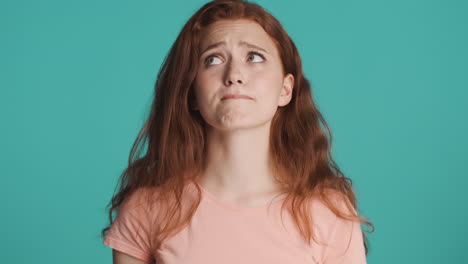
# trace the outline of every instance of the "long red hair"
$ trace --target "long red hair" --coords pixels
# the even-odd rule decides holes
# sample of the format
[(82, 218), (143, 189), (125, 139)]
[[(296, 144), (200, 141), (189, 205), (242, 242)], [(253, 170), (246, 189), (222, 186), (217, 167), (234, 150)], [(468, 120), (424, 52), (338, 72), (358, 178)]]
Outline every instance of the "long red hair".
[[(197, 185), (198, 199), (183, 215), (182, 197), (187, 180), (194, 179), (204, 170), (205, 150), (205, 123), (199, 112), (191, 110), (191, 105), (194, 101), (193, 85), (199, 65), (200, 44), (202, 30), (212, 23), (221, 20), (246, 19), (254, 21), (263, 27), (275, 43), (281, 57), (284, 73), (292, 73), (295, 82), (291, 101), (285, 106), (279, 107), (271, 123), (270, 138), (271, 160), (276, 172), (276, 180), (281, 183), (287, 196), (282, 206), (288, 204), (296, 226), (305, 240), (309, 243), (311, 238), (315, 239), (312, 229), (312, 220), (310, 216), (310, 199), (318, 197), (339, 217), (351, 220), (355, 220), (372, 227), (372, 233), (375, 227), (364, 217), (358, 214), (356, 197), (352, 187), (352, 181), (343, 175), (331, 155), (331, 131), (313, 100), (310, 82), (304, 77), (300, 57), (296, 47), (278, 20), (257, 4), (239, 0), (215, 0), (204, 5), (187, 21), (165, 59), (157, 77), (153, 102), (150, 114), (134, 143), (128, 161), (128, 166), (121, 175), (117, 193), (112, 198), (110, 202), (109, 217), (110, 225), (102, 229), (101, 236), (105, 236), (113, 222), (112, 213), (119, 210), (122, 203), (137, 190), (158, 190), (157, 198), (148, 194), (148, 202), (158, 202), (158, 213), (164, 216), (151, 244), (156, 250), (164, 239), (176, 233), (189, 223), (201, 200), (202, 193)], [(367, 240), (363, 231), (365, 250), (368, 254)], [(345, 210), (337, 203), (344, 200), (346, 205)], [(337, 196), (331, 194), (339, 194), (340, 199), (332, 198)]]

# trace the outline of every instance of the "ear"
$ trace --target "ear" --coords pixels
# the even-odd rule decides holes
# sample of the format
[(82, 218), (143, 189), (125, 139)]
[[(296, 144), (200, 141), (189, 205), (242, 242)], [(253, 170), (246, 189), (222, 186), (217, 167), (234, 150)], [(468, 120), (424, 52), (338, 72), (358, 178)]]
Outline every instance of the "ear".
[(284, 77), (283, 82), (283, 87), (282, 87), (278, 102), (278, 106), (283, 106), (287, 105), (290, 101), (292, 97), (292, 93), (294, 86), (294, 76), (291, 74), (289, 73)]

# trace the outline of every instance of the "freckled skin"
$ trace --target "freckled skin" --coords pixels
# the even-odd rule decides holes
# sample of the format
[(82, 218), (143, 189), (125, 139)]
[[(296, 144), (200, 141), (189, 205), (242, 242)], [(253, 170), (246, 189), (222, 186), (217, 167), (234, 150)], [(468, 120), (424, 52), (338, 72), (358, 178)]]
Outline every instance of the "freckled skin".
[[(281, 62), (278, 51), (273, 41), (260, 25), (252, 21), (246, 20), (221, 20), (209, 26), (203, 34), (200, 45), (202, 52), (207, 46), (220, 41), (225, 41), (227, 45), (218, 47), (202, 54), (199, 60), (199, 68), (194, 85), (197, 108), (208, 125), (219, 130), (229, 130), (262, 126), (268, 126), (278, 107), (286, 105), (291, 100), (291, 91), (294, 79), (291, 74), (283, 75)], [(238, 93), (250, 96), (254, 99), (236, 99), (220, 100), (227, 93)], [(265, 49), (266, 52), (248, 47), (238, 45), (239, 41), (245, 41)]]

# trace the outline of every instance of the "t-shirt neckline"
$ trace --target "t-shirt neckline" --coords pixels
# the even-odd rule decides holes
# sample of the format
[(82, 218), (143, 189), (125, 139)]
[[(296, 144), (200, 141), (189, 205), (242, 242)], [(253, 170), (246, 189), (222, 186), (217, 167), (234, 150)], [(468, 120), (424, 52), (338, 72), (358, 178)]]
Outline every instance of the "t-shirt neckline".
[(248, 206), (240, 206), (232, 205), (220, 200), (216, 196), (212, 194), (207, 190), (199, 183), (195, 181), (194, 182), (195, 184), (199, 186), (202, 192), (202, 199), (204, 199), (212, 203), (216, 204), (216, 205), (229, 211), (238, 212), (254, 212), (263, 211), (271, 207), (277, 206), (286, 199), (284, 198), (279, 199), (275, 196), (274, 200), (269, 202), (265, 205), (246, 207)]

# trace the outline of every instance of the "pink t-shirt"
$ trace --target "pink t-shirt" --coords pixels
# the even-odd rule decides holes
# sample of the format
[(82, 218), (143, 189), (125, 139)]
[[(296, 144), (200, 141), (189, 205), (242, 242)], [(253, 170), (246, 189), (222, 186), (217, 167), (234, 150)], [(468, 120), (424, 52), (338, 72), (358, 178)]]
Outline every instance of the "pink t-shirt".
[[(260, 207), (234, 207), (219, 200), (209, 192), (202, 188), (203, 192), (202, 200), (189, 225), (174, 236), (162, 243), (161, 247), (153, 252), (150, 245), (150, 227), (152, 220), (157, 219), (158, 208), (143, 208), (134, 205), (138, 199), (139, 192), (135, 192), (122, 206), (105, 239), (103, 244), (149, 263), (164, 264), (268, 264), (334, 264), (338, 263), (357, 264), (366, 263), (365, 251), (360, 223), (339, 218), (321, 202), (317, 199), (312, 205), (311, 212), (317, 238), (324, 242), (328, 243), (328, 246), (317, 243), (313, 240), (311, 246), (306, 243), (295, 228), (291, 215), (285, 210), (281, 222), (280, 211), (282, 200), (274, 201), (267, 212), (268, 205)], [(195, 194), (194, 183), (189, 183), (187, 187)]]

